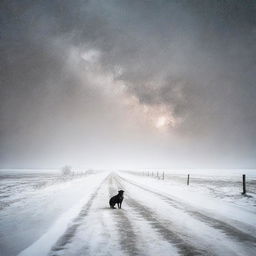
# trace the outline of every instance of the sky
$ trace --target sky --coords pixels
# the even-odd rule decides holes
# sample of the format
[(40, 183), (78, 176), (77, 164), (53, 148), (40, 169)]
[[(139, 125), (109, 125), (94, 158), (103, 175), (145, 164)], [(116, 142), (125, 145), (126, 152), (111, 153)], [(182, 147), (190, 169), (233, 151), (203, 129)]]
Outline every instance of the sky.
[(101, 169), (114, 168), (118, 169), (137, 168), (256, 168), (256, 2), (247, 0), (242, 1), (228, 0), (211, 1), (207, 0), (172, 0), (167, 1), (139, 0), (35, 0), (2, 0), (0, 6), (0, 168), (55, 168), (68, 164), (72, 166)]

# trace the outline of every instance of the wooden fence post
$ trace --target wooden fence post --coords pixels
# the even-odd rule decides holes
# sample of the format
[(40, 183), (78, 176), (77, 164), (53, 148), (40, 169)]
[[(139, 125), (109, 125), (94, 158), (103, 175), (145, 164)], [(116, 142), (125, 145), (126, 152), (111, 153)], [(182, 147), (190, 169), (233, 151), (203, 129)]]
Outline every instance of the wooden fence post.
[(242, 175), (243, 183), (243, 190), (242, 194), (245, 195), (246, 193), (246, 175), (244, 174)]
[(189, 185), (190, 178), (190, 174), (188, 174), (187, 179), (187, 185)]

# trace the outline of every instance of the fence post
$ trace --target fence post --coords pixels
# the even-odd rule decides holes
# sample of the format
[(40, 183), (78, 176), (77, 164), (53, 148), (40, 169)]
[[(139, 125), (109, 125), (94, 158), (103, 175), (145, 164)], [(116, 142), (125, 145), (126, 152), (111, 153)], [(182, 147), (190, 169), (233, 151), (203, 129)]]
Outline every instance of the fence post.
[(244, 174), (242, 175), (243, 183), (243, 190), (242, 194), (245, 195), (246, 193), (246, 175)]
[(159, 178), (158, 171), (157, 172), (157, 178)]
[(164, 181), (164, 170), (163, 172), (163, 175), (162, 176)]
[(190, 174), (188, 174), (187, 179), (187, 185), (189, 185), (190, 178)]

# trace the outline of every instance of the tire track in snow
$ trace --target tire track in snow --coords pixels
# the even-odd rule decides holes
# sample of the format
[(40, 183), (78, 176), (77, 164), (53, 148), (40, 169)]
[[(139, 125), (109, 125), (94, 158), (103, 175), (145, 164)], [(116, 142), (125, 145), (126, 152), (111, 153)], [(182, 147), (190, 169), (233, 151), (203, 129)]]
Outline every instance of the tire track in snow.
[(187, 213), (193, 217), (194, 217), (200, 221), (206, 223), (212, 227), (221, 231), (228, 236), (234, 239), (239, 242), (246, 242), (251, 244), (251, 246), (256, 246), (256, 239), (255, 237), (240, 230), (225, 222), (211, 217), (199, 212), (191, 206), (185, 204), (166, 196), (147, 188), (145, 188), (142, 186), (134, 183), (124, 178), (119, 176), (120, 179), (126, 182), (143, 190), (154, 194), (161, 198), (173, 207), (174, 207)]
[[(133, 256), (134, 255), (141, 255), (141, 254), (137, 248), (136, 241), (137, 241), (135, 232), (134, 231), (131, 222), (127, 216), (121, 209), (115, 210), (113, 208), (114, 215), (115, 215), (114, 219), (116, 223), (116, 225), (120, 234), (121, 242), (120, 240), (120, 245), (122, 250), (129, 255)], [(109, 195), (110, 197), (116, 194), (116, 190), (113, 185), (113, 179), (112, 175), (109, 181)]]
[[(178, 236), (176, 232), (169, 229), (163, 224), (154, 216), (155, 214), (152, 210), (133, 199), (126, 192), (126, 203), (130, 207), (139, 215), (152, 226), (153, 229), (157, 231), (160, 236), (161, 237), (170, 243), (177, 248), (179, 253), (184, 256), (214, 255), (213, 253), (207, 252), (207, 251), (203, 249), (197, 248), (185, 241), (185, 234), (183, 238), (181, 234), (179, 234)], [(121, 187), (123, 187), (121, 183), (115, 177), (115, 182)]]
[(65, 246), (65, 250), (57, 254), (60, 255), (76, 256), (80, 255), (95, 256), (110, 255), (114, 256), (127, 255), (123, 250), (120, 245), (120, 234), (116, 226), (116, 221), (112, 218), (114, 218), (114, 211), (108, 206), (109, 194), (109, 178), (101, 187), (90, 208), (86, 216), (77, 229), (75, 234), (71, 242)]
[(54, 254), (65, 249), (65, 246), (71, 242), (78, 228), (82, 223), (81, 221), (87, 216), (94, 200), (98, 194), (99, 191), (102, 185), (108, 179), (108, 175), (100, 184), (92, 195), (89, 200), (82, 208), (78, 215), (73, 221), (73, 223), (58, 240), (54, 246), (52, 248), (49, 254), (47, 255), (53, 256), (57, 256), (57, 254)]

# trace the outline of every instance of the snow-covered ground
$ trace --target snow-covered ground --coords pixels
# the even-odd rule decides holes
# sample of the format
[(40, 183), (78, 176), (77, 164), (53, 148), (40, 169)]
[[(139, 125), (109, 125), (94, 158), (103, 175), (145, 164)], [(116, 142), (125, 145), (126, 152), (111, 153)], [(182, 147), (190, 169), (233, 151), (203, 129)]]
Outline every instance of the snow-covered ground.
[[(135, 172), (126, 172), (128, 173), (135, 174), (139, 176), (146, 176), (157, 179), (162, 180), (163, 178), (163, 172), (164, 174), (164, 183), (159, 183), (163, 185), (168, 185), (168, 190), (172, 188), (173, 193), (177, 192), (182, 194), (187, 191), (191, 194), (196, 191), (196, 195), (202, 194), (208, 196), (211, 198), (218, 198), (228, 202), (230, 202), (239, 206), (245, 206), (247, 210), (249, 207), (252, 211), (256, 211), (256, 170), (252, 169), (246, 170), (231, 169), (221, 170), (217, 169), (207, 170), (201, 170), (194, 169), (190, 170), (173, 170), (169, 171), (163, 170), (155, 170)], [(242, 178), (242, 174), (246, 174), (246, 187), (247, 193), (245, 197), (241, 194), (243, 190)], [(187, 187), (187, 177), (190, 173), (189, 187)]]
[[(57, 222), (60, 223), (60, 233), (65, 231), (65, 226), (77, 215), (84, 203), (86, 203), (107, 174), (105, 171), (97, 174), (89, 174), (79, 175), (69, 178), (64, 177), (55, 172), (52, 174), (48, 172), (37, 173), (27, 172), (22, 172), (19, 174), (16, 172), (9, 172), (3, 171), (0, 176), (0, 256), (16, 255), (47, 233)], [(37, 253), (30, 255), (39, 255)]]
[[(204, 175), (199, 172), (191, 174), (190, 186), (186, 186), (186, 172), (180, 173), (166, 172), (164, 180), (149, 176), (145, 173), (117, 172), (98, 172), (77, 176), (70, 179), (64, 178), (56, 173), (25, 174), (5, 172), (0, 173), (0, 255), (8, 256), (17, 255), (24, 256), (29, 255), (33, 256), (82, 255), (190, 255), (255, 255), (256, 241), (256, 209), (254, 184), (255, 180), (254, 172), (248, 173), (249, 191), (249, 196), (241, 196), (241, 173), (225, 172)], [(110, 209), (108, 203), (110, 197), (116, 194), (119, 189), (125, 190), (125, 197), (122, 209)]]

